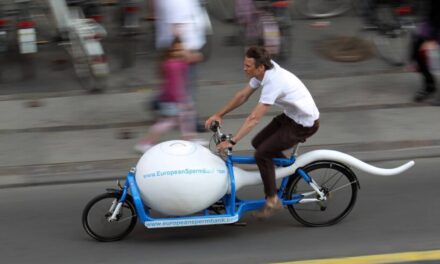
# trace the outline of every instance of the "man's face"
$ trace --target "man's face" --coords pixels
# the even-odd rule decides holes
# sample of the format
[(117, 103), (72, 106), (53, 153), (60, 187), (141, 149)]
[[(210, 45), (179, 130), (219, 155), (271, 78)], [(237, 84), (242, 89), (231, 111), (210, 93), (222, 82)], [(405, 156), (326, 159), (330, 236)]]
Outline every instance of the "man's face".
[(245, 57), (244, 62), (244, 70), (247, 76), (251, 78), (254, 77), (258, 78), (258, 79), (262, 77), (260, 76), (264, 76), (264, 66), (262, 65), (258, 66), (260, 67), (255, 67), (255, 60), (256, 59), (252, 58)]

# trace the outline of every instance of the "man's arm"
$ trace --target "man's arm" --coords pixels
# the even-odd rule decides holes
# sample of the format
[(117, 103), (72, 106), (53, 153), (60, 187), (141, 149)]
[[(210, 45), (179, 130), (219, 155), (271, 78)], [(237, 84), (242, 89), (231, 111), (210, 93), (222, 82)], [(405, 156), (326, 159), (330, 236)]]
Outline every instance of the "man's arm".
[(221, 125), (222, 123), (222, 117), (228, 113), (242, 105), (245, 101), (246, 102), (256, 89), (251, 88), (248, 83), (246, 86), (235, 94), (222, 109), (210, 117), (205, 123), (205, 127), (209, 129), (209, 127), (213, 121), (219, 121)]
[(267, 112), (271, 106), (271, 105), (268, 104), (258, 103), (242, 125), (238, 131), (233, 137), (232, 140), (235, 142), (237, 142), (245, 136), (260, 122), (262, 118)]
[[(233, 136), (232, 141), (236, 143), (242, 138), (248, 134), (260, 121), (265, 114), (269, 109), (272, 106), (268, 104), (258, 103), (251, 113), (246, 119), (236, 134)], [(220, 151), (223, 151), (228, 148), (232, 146), (231, 142), (227, 141), (224, 141), (217, 145), (217, 149)]]

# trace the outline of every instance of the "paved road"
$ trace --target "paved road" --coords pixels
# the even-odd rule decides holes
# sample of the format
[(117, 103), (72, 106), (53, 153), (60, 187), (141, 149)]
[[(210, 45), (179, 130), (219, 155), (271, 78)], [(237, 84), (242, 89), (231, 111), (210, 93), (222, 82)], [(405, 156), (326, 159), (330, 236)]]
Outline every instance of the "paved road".
[[(40, 56), (37, 80), (21, 82), (16, 63), (1, 68), (3, 80), (0, 84), (0, 147), (0, 186), (1, 230), (0, 252), (5, 262), (26, 263), (32, 262), (109, 263), (127, 261), (134, 263), (150, 261), (154, 263), (261, 263), (320, 258), (439, 249), (438, 214), (434, 209), (438, 203), (438, 178), (433, 172), (437, 171), (440, 141), (437, 131), (438, 108), (411, 102), (411, 95), (421, 82), (415, 73), (404, 73), (376, 58), (361, 62), (345, 64), (326, 60), (315, 51), (321, 40), (335, 34), (358, 35), (359, 21), (353, 17), (348, 16), (332, 19), (329, 28), (312, 29), (309, 21), (295, 20), (293, 58), (285, 65), (304, 79), (321, 109), (323, 126), (318, 134), (308, 141), (303, 150), (322, 148), (340, 149), (369, 161), (390, 161), (379, 165), (390, 166), (417, 157), (416, 166), (410, 172), (391, 178), (379, 178), (359, 173), (362, 188), (359, 201), (351, 215), (341, 224), (329, 228), (313, 229), (300, 226), (285, 212), (266, 222), (259, 222), (249, 217), (244, 218), (250, 223), (246, 228), (225, 226), (158, 230), (146, 230), (139, 225), (128, 239), (118, 243), (104, 244), (91, 241), (80, 228), (80, 215), (84, 204), (93, 196), (114, 184), (109, 182), (86, 183), (89, 181), (103, 181), (122, 177), (139, 157), (131, 148), (152, 122), (152, 115), (144, 110), (143, 103), (151, 94), (149, 89), (157, 84), (154, 66), (154, 53), (140, 45), (136, 68), (120, 70), (116, 53), (110, 53), (113, 73), (108, 93), (100, 95), (86, 95), (76, 82), (70, 67), (52, 72), (52, 60), (64, 56), (62, 50), (45, 46)], [(242, 53), (239, 47), (221, 45), (223, 38), (234, 33), (234, 27), (215, 21), (216, 31), (214, 56), (200, 68), (199, 109), (203, 118), (219, 107), (234, 90), (245, 82), (241, 69)], [(252, 107), (250, 103), (227, 119), (227, 131), (234, 132), (247, 111)], [(249, 151), (250, 136), (236, 147), (238, 152)], [(121, 129), (129, 129), (135, 137), (128, 139), (118, 138)], [(260, 194), (261, 189), (242, 190), (249, 196)], [(58, 182), (87, 182), (82, 184), (44, 185)], [(20, 188), (3, 188), (8, 186), (39, 185), (43, 186)], [(117, 49), (118, 43), (105, 43), (110, 50)], [(35, 98), (42, 107), (28, 107)]]
[[(250, 216), (246, 216), (242, 219), (248, 223), (247, 227), (227, 226), (215, 226), (149, 230), (144, 228), (139, 224), (125, 240), (113, 243), (99, 243), (88, 237), (82, 229), (80, 221), (81, 212), (86, 202), (106, 188), (114, 186), (114, 182), (104, 182), (3, 189), (0, 193), (0, 207), (2, 211), (0, 218), (0, 231), (2, 235), (0, 251), (3, 263), (122, 263), (264, 263), (311, 259), (438, 249), (440, 245), (438, 224), (440, 220), (440, 212), (434, 209), (438, 207), (438, 189), (440, 178), (434, 173), (438, 168), (439, 158), (416, 159), (416, 166), (402, 175), (391, 177), (380, 177), (358, 172), (361, 188), (354, 210), (344, 221), (332, 227), (320, 228), (307, 228), (300, 225), (285, 211), (266, 221), (258, 221)], [(243, 189), (239, 194), (243, 197), (257, 197), (263, 191), (257, 186)], [(391, 167), (404, 161), (373, 163), (378, 166)]]

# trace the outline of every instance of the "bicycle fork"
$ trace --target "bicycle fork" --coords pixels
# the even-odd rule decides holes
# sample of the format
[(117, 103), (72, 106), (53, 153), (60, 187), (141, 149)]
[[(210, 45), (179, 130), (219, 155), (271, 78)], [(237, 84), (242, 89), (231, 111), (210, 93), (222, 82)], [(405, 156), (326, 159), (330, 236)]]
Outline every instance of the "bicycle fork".
[(300, 203), (319, 202), (327, 200), (327, 198), (326, 193), (323, 192), (321, 187), (302, 169), (298, 169), (297, 171), (300, 176), (307, 182), (314, 191), (301, 194), (305, 197), (315, 194), (315, 193), (319, 195), (319, 197), (317, 198), (304, 198), (300, 200)]
[(109, 213), (111, 213), (111, 216), (106, 220), (109, 222), (111, 222), (119, 220), (118, 217), (120, 215), (121, 209), (126, 200), (128, 191), (128, 187), (127, 182), (122, 188), (122, 190), (117, 190), (118, 193), (121, 193), (121, 197), (119, 199), (115, 199), (112, 204), (109, 210)]

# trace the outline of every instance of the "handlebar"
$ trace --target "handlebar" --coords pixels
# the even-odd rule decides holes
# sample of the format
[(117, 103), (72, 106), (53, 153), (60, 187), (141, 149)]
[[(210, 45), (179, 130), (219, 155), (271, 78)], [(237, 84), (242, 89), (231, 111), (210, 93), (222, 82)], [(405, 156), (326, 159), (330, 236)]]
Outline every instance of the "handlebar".
[[(221, 131), (220, 127), (221, 129), (220, 123), (217, 121), (213, 121), (210, 126), (210, 129), (213, 133), (214, 131), (213, 139), (216, 145), (217, 145), (224, 141), (230, 141), (232, 138), (232, 134), (225, 134)], [(233, 150), (231, 149), (233, 148), (229, 148), (229, 151)]]
[(210, 130), (215, 133), (217, 132), (220, 126), (220, 123), (217, 121), (213, 121), (210, 126)]

